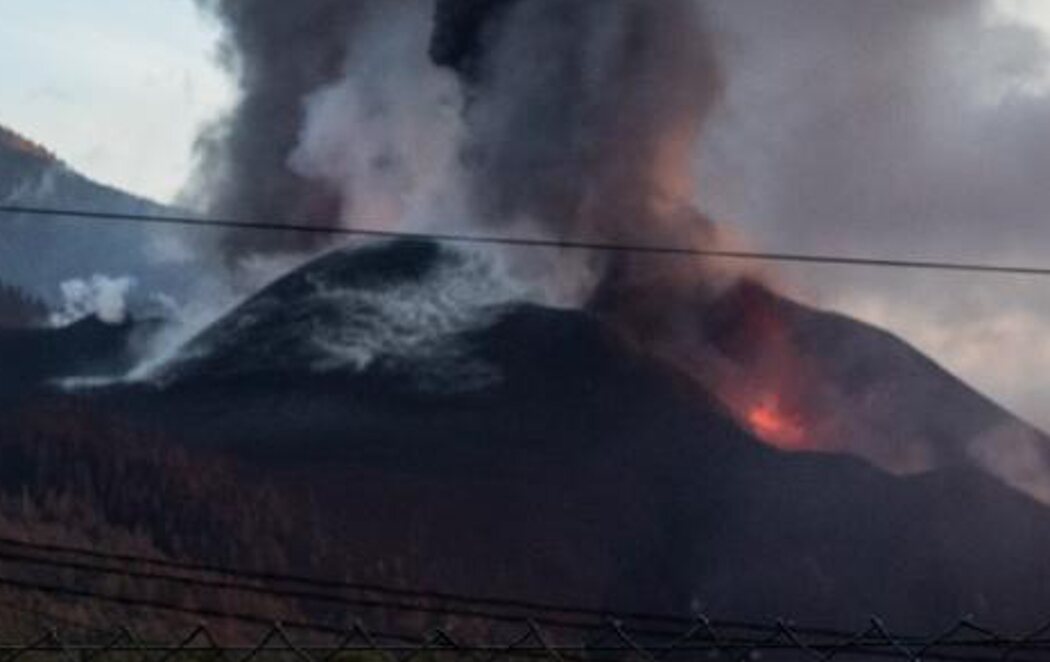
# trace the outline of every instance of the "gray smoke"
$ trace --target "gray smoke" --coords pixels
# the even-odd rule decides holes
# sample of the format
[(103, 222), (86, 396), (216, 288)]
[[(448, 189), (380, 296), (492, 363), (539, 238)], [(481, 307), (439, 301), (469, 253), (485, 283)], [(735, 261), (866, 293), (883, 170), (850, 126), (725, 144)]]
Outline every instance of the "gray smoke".
[[(197, 144), (200, 166), (188, 193), (195, 203), (210, 215), (248, 220), (294, 219), (300, 222), (321, 224), (330, 222), (339, 210), (339, 192), (316, 181), (297, 175), (287, 163), (298, 142), (305, 116), (304, 101), (307, 95), (321, 86), (338, 78), (356, 32), (367, 22), (377, 3), (366, 0), (312, 0), (308, 2), (288, 2), (284, 0), (254, 0), (247, 2), (220, 0), (198, 0), (202, 7), (217, 16), (225, 29), (221, 55), (239, 85), (240, 98), (232, 113), (204, 131)], [(225, 258), (236, 260), (255, 253), (290, 252), (318, 242), (318, 236), (239, 231), (226, 234), (221, 241)]]
[[(1048, 262), (1050, 190), (1045, 181), (1050, 162), (1050, 46), (1044, 33), (999, 12), (991, 0), (851, 2), (847, 0), (734, 0), (706, 5), (721, 34), (719, 51), (728, 83), (719, 109), (713, 114), (702, 139), (699, 185), (705, 206), (716, 218), (731, 218), (760, 248), (799, 252), (952, 259), (1039, 265)], [(894, 330), (985, 392), (1049, 428), (1047, 373), (1050, 369), (1050, 294), (1039, 279), (1003, 279), (902, 271), (800, 268), (788, 272), (806, 298)]]
[[(722, 77), (701, 4), (693, 0), (476, 0), (472, 2), (440, 0), (430, 51), (435, 61), (456, 70), (465, 86), (464, 176), (472, 218), (489, 228), (513, 234), (521, 228), (562, 239), (620, 244), (710, 246), (717, 240), (715, 225), (699, 212), (695, 198), (694, 149), (706, 120), (720, 98)], [(682, 312), (715, 282), (696, 262), (598, 253), (586, 257), (590, 280), (576, 289), (598, 284), (588, 305), (608, 316), (627, 335), (647, 343), (691, 315)]]
[(316, 89), (303, 100), (304, 116), (297, 146), (291, 154), (289, 164), (298, 174), (339, 193), (342, 223), (349, 226), (415, 229), (434, 224), (444, 225), (465, 215), (458, 195), (461, 185), (456, 176), (462, 117), (461, 89), (454, 75), (431, 64), (426, 48), (432, 29), (433, 0), (387, 0), (360, 26), (347, 53), (338, 79)]
[(682, 225), (697, 224), (693, 231), (708, 232), (702, 219), (691, 211), (693, 199), (692, 152), (702, 124), (719, 95), (720, 79), (711, 39), (707, 36), (697, 2), (690, 0), (477, 0), (470, 2), (440, 0), (431, 51), (436, 62), (456, 68), (467, 89), (465, 158), (475, 215), (484, 223), (508, 225), (527, 220), (562, 238), (656, 242), (691, 232)]
[[(291, 10), (285, 5), (212, 5), (228, 26), (228, 37), (245, 95), (217, 143), (234, 180), (217, 179), (217, 202), (282, 216), (336, 195), (339, 217), (345, 225), (447, 230), (465, 227), (488, 234), (522, 234), (601, 243), (709, 246), (717, 240), (715, 225), (699, 212), (695, 197), (694, 148), (723, 88), (712, 37), (698, 0), (364, 0), (341, 12), (324, 0), (312, 0)], [(544, 303), (590, 305), (628, 337), (669, 355), (695, 350), (698, 298), (709, 294), (717, 279), (694, 261), (601, 252), (506, 253), (500, 255), (516, 278), (544, 283), (535, 289)], [(227, 239), (245, 256), (276, 248), (287, 251), (289, 244), (261, 245), (238, 233)], [(299, 10), (316, 19), (335, 10), (322, 25), (306, 21), (291, 29)], [(271, 180), (284, 178), (288, 189), (268, 185)], [(689, 337), (687, 351), (679, 334)]]
[[(222, 216), (310, 221), (372, 227), (484, 229), (487, 233), (544, 235), (584, 240), (660, 243), (711, 242), (714, 228), (694, 206), (693, 146), (722, 86), (714, 51), (696, 0), (376, 0), (242, 3), (199, 0), (224, 22), (227, 59), (241, 86), (242, 98), (230, 116), (210, 130), (201, 141), (202, 167), (196, 179), (207, 212)], [(224, 254), (236, 262), (310, 247), (289, 235), (234, 232), (223, 238)], [(638, 269), (622, 260), (612, 268), (622, 280), (637, 280)], [(575, 262), (572, 271), (594, 275), (609, 266)]]

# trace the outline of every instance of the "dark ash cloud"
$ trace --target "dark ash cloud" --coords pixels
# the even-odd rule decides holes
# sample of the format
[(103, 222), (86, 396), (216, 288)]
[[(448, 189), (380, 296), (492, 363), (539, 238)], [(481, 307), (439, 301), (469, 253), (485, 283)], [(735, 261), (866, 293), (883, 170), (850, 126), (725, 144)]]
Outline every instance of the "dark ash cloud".
[[(200, 166), (188, 195), (209, 215), (242, 219), (294, 219), (305, 222), (326, 223), (337, 217), (339, 205), (337, 192), (296, 174), (288, 165), (288, 158), (297, 145), (305, 115), (304, 100), (311, 91), (338, 78), (350, 43), (372, 4), (366, 0), (312, 0), (308, 2), (199, 0), (199, 4), (215, 16), (225, 29), (220, 54), (237, 81), (241, 96), (230, 114), (206, 130), (197, 144)], [(287, 234), (232, 232), (222, 239), (224, 255), (233, 259), (254, 253), (284, 252), (307, 246), (318, 238)]]

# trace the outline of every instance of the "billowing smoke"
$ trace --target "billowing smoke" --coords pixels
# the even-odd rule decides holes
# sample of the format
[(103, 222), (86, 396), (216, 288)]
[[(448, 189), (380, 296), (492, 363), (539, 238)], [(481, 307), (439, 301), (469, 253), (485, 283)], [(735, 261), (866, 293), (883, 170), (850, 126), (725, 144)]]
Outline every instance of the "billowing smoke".
[[(438, 62), (457, 68), (466, 82), (468, 97), (465, 155), (477, 212), (484, 222), (509, 224), (525, 219), (538, 223), (556, 236), (595, 240), (660, 241), (654, 222), (669, 219), (664, 231), (680, 237), (693, 194), (692, 154), (700, 128), (719, 93), (719, 76), (711, 41), (706, 35), (697, 3), (691, 0), (582, 0), (574, 2), (551, 0), (475, 3), (474, 13), (464, 15), (466, 3), (441, 0), (431, 51)], [(698, 231), (707, 231), (697, 217)]]
[[(239, 78), (242, 96), (233, 113), (203, 136), (197, 190), (210, 214), (240, 218), (292, 219), (326, 225), (339, 217), (346, 225), (418, 227), (466, 223), (508, 233), (541, 231), (565, 239), (655, 243), (707, 242), (714, 228), (693, 207), (692, 147), (720, 89), (720, 74), (698, 5), (694, 0), (581, 0), (575, 3), (556, 0), (380, 0), (238, 3), (201, 0), (226, 25), (226, 59)], [(234, 232), (224, 238), (225, 255), (239, 261), (262, 253), (291, 252), (309, 246), (289, 235)]]
[[(214, 211), (226, 215), (294, 216), (304, 209), (326, 209), (322, 223), (339, 218), (346, 226), (454, 230), (623, 244), (712, 246), (717, 227), (696, 209), (693, 157), (699, 134), (720, 96), (723, 81), (701, 4), (694, 0), (368, 0), (350, 3), (315, 0), (295, 4), (211, 4), (227, 27), (227, 46), (243, 87), (243, 100), (210, 141)], [(716, 279), (697, 261), (601, 252), (507, 253), (508, 273), (552, 284), (535, 288), (546, 303), (586, 304), (609, 320), (627, 337), (662, 355), (692, 354), (691, 364), (704, 365), (707, 348), (698, 332), (700, 306)], [(258, 241), (236, 232), (225, 243), (239, 263), (257, 261), (262, 253), (295, 251), (285, 235)]]
[(287, 163), (296, 173), (340, 194), (340, 218), (345, 226), (414, 229), (465, 221), (466, 216), (458, 174), (462, 123), (462, 93), (454, 73), (440, 69), (429, 60), (426, 47), (432, 28), (433, 0), (382, 0), (358, 28), (353, 43), (348, 46), (338, 79), (315, 90), (303, 100), (304, 120), (297, 145)]
[[(716, 228), (694, 207), (693, 152), (702, 127), (721, 92), (721, 75), (699, 3), (692, 0), (580, 0), (496, 0), (468, 3), (440, 0), (430, 49), (435, 61), (459, 72), (467, 92), (463, 156), (473, 218), (489, 227), (521, 226), (540, 229), (559, 239), (643, 245), (712, 245)], [(596, 305), (638, 333), (675, 308), (676, 289), (700, 286), (696, 265), (657, 259), (596, 254), (593, 258), (603, 275)], [(663, 311), (643, 310), (631, 290), (661, 287)]]
[[(304, 99), (311, 91), (338, 78), (356, 31), (377, 4), (368, 0), (312, 0), (308, 2), (288, 2), (284, 0), (254, 0), (250, 2), (199, 0), (200, 4), (219, 18), (226, 30), (222, 56), (240, 86), (240, 100), (229, 116), (209, 128), (198, 141), (199, 168), (188, 195), (210, 215), (248, 220), (293, 218), (301, 222), (327, 223), (338, 211), (338, 192), (292, 172), (287, 162), (299, 139), (305, 115)], [(256, 253), (289, 252), (315, 244), (319, 238), (310, 235), (272, 234), (245, 231), (228, 233), (222, 240), (223, 254), (233, 261)]]

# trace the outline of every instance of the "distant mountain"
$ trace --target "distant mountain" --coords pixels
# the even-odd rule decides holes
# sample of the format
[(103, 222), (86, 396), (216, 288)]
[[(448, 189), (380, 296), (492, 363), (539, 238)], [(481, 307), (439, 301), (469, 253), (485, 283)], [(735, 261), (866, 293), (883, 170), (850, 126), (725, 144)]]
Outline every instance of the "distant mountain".
[[(912, 477), (895, 476), (848, 455), (826, 452), (787, 453), (770, 447), (733, 416), (720, 397), (684, 373), (624, 342), (593, 313), (537, 307), (490, 295), (483, 270), (461, 253), (418, 241), (335, 251), (268, 286), (190, 342), (148, 382), (108, 387), (76, 395), (96, 415), (185, 452), (188, 462), (219, 457), (242, 468), (247, 485), (265, 485), (303, 538), (281, 538), (279, 558), (301, 570), (471, 592), (599, 604), (610, 609), (702, 610), (722, 617), (793, 618), (857, 626), (873, 613), (887, 615), (897, 627), (930, 629), (966, 615), (1019, 629), (1037, 624), (1050, 609), (1050, 509), (1004, 484), (964, 454)], [(852, 388), (896, 382), (905, 394), (936, 382), (962, 401), (976, 396), (905, 351), (900, 363), (879, 353), (903, 351), (888, 336), (772, 298), (771, 305), (797, 311), (796, 332), (833, 363), (850, 357), (835, 349), (857, 334), (876, 333), (868, 358), (842, 368)], [(736, 298), (774, 295), (735, 289), (711, 311), (708, 332), (728, 343), (732, 334), (714, 323), (721, 314), (729, 326)], [(924, 411), (905, 408), (879, 420), (889, 442), (925, 425), (913, 419)], [(235, 499), (214, 505), (218, 513), (239, 507)], [(203, 540), (180, 553), (209, 553)], [(470, 294), (441, 299), (459, 286)], [(960, 444), (974, 431), (959, 427)]]
[(0, 190), (0, 194), (6, 196), (12, 193), (19, 183), (31, 177), (38, 176), (44, 171), (54, 166), (64, 166), (55, 155), (43, 146), (28, 139), (5, 127), (0, 126), (0, 152), (5, 156), (0, 163), (0, 181), (5, 182), (5, 187)]
[[(138, 293), (143, 295), (158, 291), (177, 296), (184, 292), (187, 280), (183, 266), (165, 263), (159, 247), (165, 229), (118, 223), (88, 222), (68, 219), (5, 215), (0, 221), (0, 279), (54, 304), (60, 297), (59, 286), (63, 281), (100, 274), (114, 276), (134, 275), (139, 283)], [(130, 213), (164, 213), (168, 208), (149, 200), (94, 182), (73, 170), (45, 148), (8, 129), (0, 127), (0, 202), (13, 205), (38, 206)]]

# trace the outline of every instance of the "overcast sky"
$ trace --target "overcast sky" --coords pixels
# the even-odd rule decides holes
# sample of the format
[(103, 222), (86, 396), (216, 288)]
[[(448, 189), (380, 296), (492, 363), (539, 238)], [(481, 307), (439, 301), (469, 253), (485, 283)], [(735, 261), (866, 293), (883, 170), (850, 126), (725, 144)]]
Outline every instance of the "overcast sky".
[(45, 144), (75, 168), (95, 179), (166, 202), (182, 185), (189, 169), (193, 139), (200, 124), (216, 116), (232, 97), (231, 85), (214, 57), (217, 27), (189, 0), (0, 0), (0, 43), (4, 44), (0, 67), (0, 123)]
[[(768, 249), (1050, 265), (1050, 48), (1050, 0), (1003, 0), (976, 11), (980, 0), (921, 0), (897, 2), (842, 0), (754, 1), (723, 0), (714, 13), (728, 79), (726, 95), (698, 151), (701, 175), (698, 187), (701, 206), (738, 227), (751, 244)], [(216, 26), (188, 0), (0, 0), (0, 122), (42, 143), (91, 178), (169, 202), (189, 176), (194, 136), (202, 124), (219, 116), (233, 97), (232, 85), (215, 58)], [(784, 270), (783, 280), (799, 297), (865, 318), (899, 333), (976, 385), (1029, 418), (1050, 426), (1050, 281), (823, 268)]]

